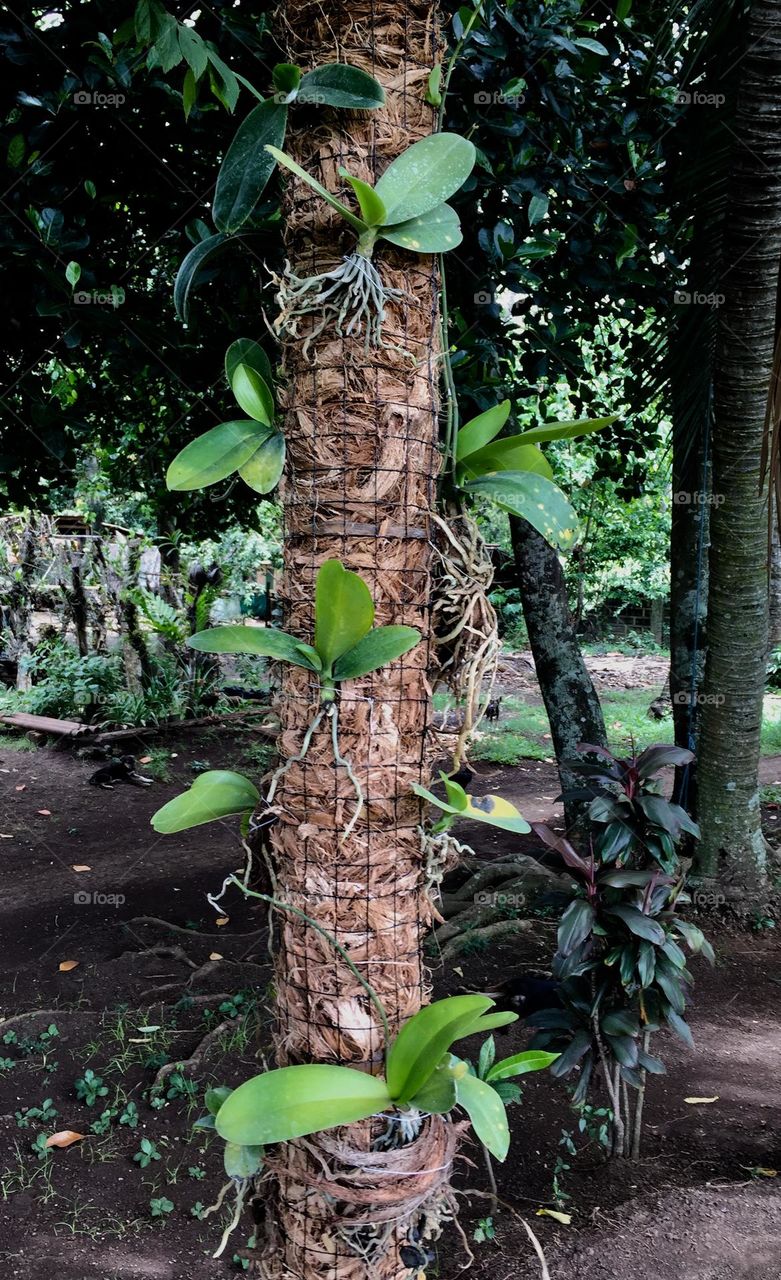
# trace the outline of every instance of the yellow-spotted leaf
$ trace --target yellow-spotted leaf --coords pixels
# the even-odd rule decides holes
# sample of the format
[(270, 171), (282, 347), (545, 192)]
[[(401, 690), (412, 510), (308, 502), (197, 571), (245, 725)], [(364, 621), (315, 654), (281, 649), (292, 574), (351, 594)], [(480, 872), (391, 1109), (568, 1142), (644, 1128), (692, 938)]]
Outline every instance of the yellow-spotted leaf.
[(481, 476), (462, 485), (464, 492), (490, 498), (502, 509), (527, 520), (553, 546), (567, 551), (574, 544), (578, 531), (577, 516), (563, 492), (554, 483), (543, 476), (521, 471), (503, 471)]

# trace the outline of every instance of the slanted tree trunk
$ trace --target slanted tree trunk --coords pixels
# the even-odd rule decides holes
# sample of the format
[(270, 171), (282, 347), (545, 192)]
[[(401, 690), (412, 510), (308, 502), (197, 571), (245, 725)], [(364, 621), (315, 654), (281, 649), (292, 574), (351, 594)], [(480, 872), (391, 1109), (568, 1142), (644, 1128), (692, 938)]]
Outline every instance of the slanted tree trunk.
[[(565, 581), (558, 554), (527, 521), (510, 517), (511, 536), (524, 615), (538, 680), (548, 716), (562, 789), (567, 790), (580, 785), (578, 777), (566, 766), (575, 756), (577, 743), (586, 742), (607, 747), (607, 737), (601, 706), (581, 653), (569, 607)], [(577, 805), (567, 804), (566, 811), (568, 825), (578, 817)]]
[(759, 463), (764, 425), (764, 414), (774, 346), (778, 269), (781, 254), (781, 0), (756, 0), (751, 9), (735, 126), (736, 138), (722, 292), (726, 298), (720, 310), (716, 364), (708, 640), (699, 765), (699, 811), (702, 834), (698, 862), (701, 873), (718, 878), (746, 903), (761, 890), (765, 875), (765, 851), (760, 822), (758, 770), (768, 628), (767, 497), (758, 492)]
[[(425, 641), (393, 666), (345, 686), (340, 696), (339, 742), (364, 792), (364, 808), (350, 836), (342, 835), (356, 808), (356, 792), (345, 768), (336, 764), (329, 729), (318, 730), (303, 762), (291, 765), (277, 792), (281, 812), (272, 837), (276, 894), (317, 920), (347, 951), (385, 1005), (393, 1031), (417, 1010), (427, 992), (420, 951), (421, 933), (430, 920), (419, 829), (420, 809), (410, 785), (426, 776), (425, 729), (429, 719), (428, 623), (431, 511), (438, 463), (437, 270), (432, 260), (381, 249), (376, 258), (385, 282), (408, 295), (386, 309), (384, 349), (365, 351), (362, 337), (342, 340), (329, 327), (302, 352), (308, 321), (283, 345), (288, 460), (282, 489), (285, 521), (284, 573), (281, 589), (285, 629), (311, 641), (316, 571), (323, 561), (335, 557), (365, 578), (375, 602), (377, 623), (408, 623), (421, 629)], [(457, 1128), (433, 1116), (406, 1146), (393, 1119), (383, 1118), (286, 1144), (269, 1153), (267, 1232), (260, 1246), (259, 1271), (270, 1280), (400, 1280), (411, 1273), (398, 1252), (420, 1232), (437, 1230)], [(289, 60), (305, 68), (339, 60), (364, 68), (384, 83), (388, 102), (375, 113), (350, 114), (295, 107), (285, 148), (327, 187), (349, 199), (338, 166), (373, 182), (396, 155), (435, 128), (434, 112), (424, 103), (428, 73), (438, 56), (432, 4), (365, 0), (334, 6), (308, 0), (289, 0), (281, 12)], [(307, 925), (286, 915), (275, 924), (278, 1062), (335, 1061), (376, 1073), (382, 1070), (383, 1036), (376, 1011), (350, 970), (327, 942)], [(300, 276), (329, 269), (354, 247), (354, 236), (334, 212), (298, 180), (287, 180), (283, 214), (288, 258)], [(303, 670), (289, 667), (282, 676), (280, 752), (287, 760), (301, 749), (304, 732), (318, 710), (318, 692)]]
[(31, 687), (31, 677), (24, 660), (30, 653), (32, 645), (32, 581), (35, 569), (37, 546), (36, 530), (30, 517), (21, 534), (17, 551), (18, 576), (9, 592), (7, 604), (0, 617), (3, 624), (7, 623), (10, 636), (9, 652), (16, 662), (16, 689), (24, 692)]

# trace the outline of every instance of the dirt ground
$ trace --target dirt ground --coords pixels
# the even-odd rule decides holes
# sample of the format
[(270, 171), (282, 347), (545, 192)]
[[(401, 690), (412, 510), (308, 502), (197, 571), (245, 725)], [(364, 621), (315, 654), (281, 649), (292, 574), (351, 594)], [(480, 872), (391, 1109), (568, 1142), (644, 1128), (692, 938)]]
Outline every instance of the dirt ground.
[[(125, 786), (108, 793), (86, 785), (95, 766), (64, 751), (0, 751), (3, 970), (0, 981), (4, 1025), (0, 1023), (0, 1256), (10, 1276), (38, 1280), (56, 1273), (60, 1280), (212, 1280), (239, 1272), (253, 1224), (246, 1220), (219, 1262), (209, 1258), (220, 1235), (219, 1214), (201, 1222), (192, 1209), (213, 1203), (221, 1181), (218, 1152), (193, 1126), (206, 1083), (236, 1083), (261, 1067), (270, 1021), (263, 913), (232, 897), (219, 927), (204, 898), (240, 860), (233, 822), (217, 823), (174, 837), (156, 837), (148, 823), (151, 813), (195, 777), (194, 767), (248, 767), (243, 757), (255, 735), (236, 731), (184, 734), (171, 744), (170, 779), (143, 790)], [(607, 1168), (596, 1143), (577, 1137), (578, 1156), (567, 1156), (558, 1140), (574, 1124), (563, 1085), (546, 1076), (530, 1076), (521, 1104), (511, 1109), (512, 1153), (497, 1175), (504, 1207), (496, 1218), (496, 1239), (477, 1244), (472, 1235), (488, 1203), (470, 1191), (487, 1189), (479, 1151), (467, 1144), (459, 1165), (464, 1231), (475, 1257), (470, 1275), (498, 1280), (529, 1280), (542, 1274), (520, 1220), (522, 1213), (540, 1238), (553, 1280), (679, 1280), (779, 1280), (781, 1265), (781, 1160), (781, 1033), (776, 1007), (781, 993), (781, 946), (774, 930), (716, 934), (717, 967), (699, 964), (691, 1018), (697, 1047), (693, 1054), (672, 1039), (663, 1046), (670, 1074), (651, 1080), (645, 1157), (638, 1166)], [(439, 993), (461, 987), (489, 990), (511, 971), (550, 963), (554, 926), (539, 920), (520, 942), (467, 956), (454, 971), (433, 973)], [(534, 797), (549, 817), (557, 787), (552, 767), (531, 762), (522, 770), (484, 768), (477, 789), (502, 790), (527, 810)], [(452, 1229), (440, 1243), (432, 1274), (454, 1280), (468, 1260), (461, 1241)], [(175, 1073), (149, 1094), (162, 1064), (188, 1057), (208, 1034), (207, 1053), (192, 1068), (196, 1091)], [(85, 1139), (42, 1160), (33, 1148), (39, 1134), (62, 1129), (83, 1132)], [(567, 1227), (536, 1211), (555, 1207), (552, 1185), (557, 1156), (571, 1166), (558, 1174)], [(89, 1069), (101, 1078), (106, 1094), (79, 1099)], [(513, 1030), (502, 1038), (509, 1053), (527, 1041), (527, 1033)], [(150, 1138), (159, 1157), (140, 1166), (141, 1138)], [(25, 1114), (48, 1100), (57, 1114), (46, 1120)], [(495, 856), (494, 834), (485, 829), (477, 852)], [(689, 1097), (716, 1098), (711, 1103), (686, 1103)]]

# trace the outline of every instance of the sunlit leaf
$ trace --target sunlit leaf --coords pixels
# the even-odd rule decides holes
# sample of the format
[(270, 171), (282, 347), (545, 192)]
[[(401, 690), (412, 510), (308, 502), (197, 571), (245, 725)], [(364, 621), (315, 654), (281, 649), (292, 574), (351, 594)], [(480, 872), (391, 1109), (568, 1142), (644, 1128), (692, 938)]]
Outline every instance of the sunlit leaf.
[(239, 468), (239, 474), (246, 484), (255, 491), (261, 494), (266, 494), (272, 491), (277, 485), (284, 469), (286, 448), (284, 436), (279, 431), (273, 431), (246, 463)]
[(167, 487), (171, 490), (186, 491), (203, 488), (222, 480), (244, 465), (271, 433), (271, 428), (253, 420), (233, 420), (219, 425), (195, 439), (181, 450), (168, 467), (166, 478)]
[(274, 416), (274, 405), (273, 396), (265, 381), (258, 372), (243, 362), (237, 364), (232, 370), (231, 387), (234, 395), (241, 409), (256, 421), (268, 426), (272, 424)]
[(243, 1145), (267, 1145), (364, 1119), (385, 1109), (391, 1100), (384, 1080), (350, 1068), (324, 1064), (304, 1064), (277, 1069), (258, 1075), (235, 1089), (220, 1109), (216, 1119), (217, 1131), (225, 1140)]
[(252, 812), (260, 800), (259, 792), (252, 782), (241, 774), (225, 770), (209, 770), (199, 775), (188, 790), (168, 802), (153, 814), (151, 824), (156, 831), (162, 834), (171, 834), (232, 815)]

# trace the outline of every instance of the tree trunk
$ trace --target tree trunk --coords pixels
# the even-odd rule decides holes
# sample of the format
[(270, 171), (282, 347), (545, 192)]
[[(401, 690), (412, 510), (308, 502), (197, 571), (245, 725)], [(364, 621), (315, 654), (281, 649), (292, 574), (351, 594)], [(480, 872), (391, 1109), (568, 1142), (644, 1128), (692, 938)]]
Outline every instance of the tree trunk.
[(774, 342), (778, 271), (781, 254), (781, 0), (756, 0), (751, 9), (735, 125), (736, 147), (730, 194), (726, 267), (723, 278), (716, 363), (708, 639), (699, 769), (700, 816), (702, 831), (698, 862), (700, 872), (733, 887), (744, 903), (760, 890), (765, 876), (765, 851), (760, 822), (758, 770), (768, 628), (767, 495), (758, 493), (759, 463)]
[[(569, 607), (565, 581), (558, 554), (527, 521), (510, 517), (511, 533), (518, 582), (529, 639), (539, 683), (548, 716), (562, 789), (567, 790), (581, 785), (581, 781), (567, 766), (567, 761), (575, 757), (577, 744), (583, 741), (606, 747), (607, 739), (601, 706), (580, 650)], [(570, 804), (565, 807), (568, 825), (577, 821), (578, 806)]]
[[(423, 643), (397, 663), (344, 687), (339, 698), (339, 744), (361, 786), (365, 805), (349, 837), (343, 834), (356, 809), (356, 791), (346, 769), (337, 764), (329, 731), (319, 728), (303, 762), (291, 764), (278, 790), (280, 817), (271, 836), (277, 895), (315, 918), (349, 953), (386, 1008), (392, 1033), (417, 1010), (427, 992), (419, 945), (432, 913), (424, 890), (419, 804), (409, 787), (426, 777), (426, 726), (431, 718), (427, 679), (430, 522), (438, 466), (437, 339), (438, 277), (433, 260), (382, 249), (376, 259), (384, 281), (407, 295), (386, 307), (383, 348), (365, 351), (362, 337), (341, 339), (330, 326), (302, 352), (308, 322), (283, 344), (288, 463), (282, 488), (285, 522), (284, 572), (281, 590), (285, 629), (311, 641), (316, 571), (323, 561), (335, 557), (364, 577), (375, 601), (377, 623), (409, 623), (423, 632)], [(457, 1128), (438, 1117), (429, 1118), (407, 1145), (391, 1116), (277, 1147), (268, 1163), (269, 1226), (259, 1254), (260, 1273), (271, 1280), (401, 1280), (411, 1273), (398, 1250), (439, 1227)], [(324, 7), (319, 0), (291, 0), (281, 11), (290, 61), (306, 68), (338, 60), (364, 68), (384, 83), (387, 105), (369, 115), (294, 106), (286, 149), (330, 190), (345, 193), (338, 166), (373, 182), (398, 153), (435, 128), (434, 112), (424, 101), (427, 77), (437, 55), (435, 19), (428, 0), (400, 5), (383, 0)], [(279, 1025), (276, 1053), (280, 1062), (335, 1061), (380, 1073), (385, 1041), (375, 1008), (338, 953), (311, 928), (287, 915), (276, 924), (275, 962)], [(287, 180), (284, 216), (287, 257), (301, 276), (331, 269), (354, 245), (354, 234), (305, 184)], [(285, 667), (279, 704), (281, 755), (288, 760), (301, 750), (304, 733), (318, 710), (318, 691), (301, 668)]]
[[(699, 702), (704, 674), (708, 593), (708, 561), (710, 470), (706, 460), (705, 447), (710, 431), (710, 411), (707, 404), (702, 408), (706, 419), (694, 444), (675, 430), (676, 415), (673, 410), (673, 497), (670, 546), (670, 691), (675, 739), (677, 746), (696, 751), (699, 726)], [(673, 798), (693, 813), (696, 808), (696, 776), (691, 765), (676, 771)]]

